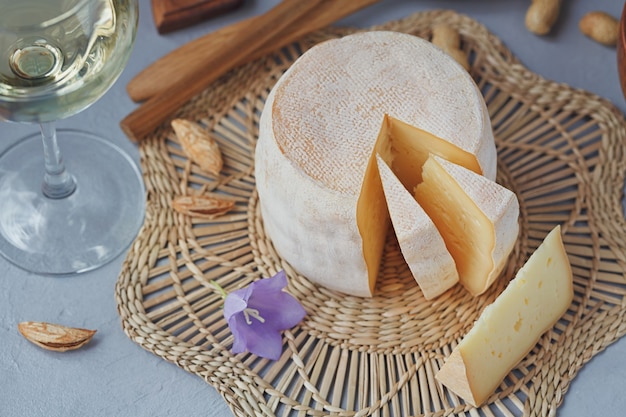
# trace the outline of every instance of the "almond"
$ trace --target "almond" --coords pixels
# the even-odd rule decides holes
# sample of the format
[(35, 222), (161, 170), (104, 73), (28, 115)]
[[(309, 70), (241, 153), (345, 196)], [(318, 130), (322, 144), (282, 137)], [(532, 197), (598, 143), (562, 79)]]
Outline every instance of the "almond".
[(197, 195), (195, 196), (179, 196), (172, 201), (172, 205), (173, 209), (180, 213), (193, 217), (197, 217), (207, 219), (213, 219), (226, 213), (234, 207), (235, 203), (234, 201), (222, 199), (217, 197), (204, 195)]
[(77, 349), (88, 343), (96, 332), (95, 330), (68, 327), (56, 324), (41, 322), (22, 322), (18, 324), (18, 330), (26, 339), (39, 346), (45, 349), (60, 352)]
[(218, 176), (223, 166), (223, 161), (221, 152), (218, 144), (200, 124), (184, 119), (174, 119), (171, 123), (173, 129), (180, 143), (185, 154), (190, 160), (198, 165), (200, 169), (208, 173)]

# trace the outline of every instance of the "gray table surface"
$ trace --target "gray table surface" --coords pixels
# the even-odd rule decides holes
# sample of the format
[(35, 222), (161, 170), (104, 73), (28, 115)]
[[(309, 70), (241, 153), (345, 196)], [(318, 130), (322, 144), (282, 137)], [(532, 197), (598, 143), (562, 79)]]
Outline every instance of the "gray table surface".
[[(80, 276), (53, 278), (29, 274), (0, 259), (0, 416), (229, 416), (231, 411), (215, 390), (201, 379), (145, 351), (126, 337), (121, 328), (114, 297), (114, 286), (125, 255), (121, 256), (100, 269)], [(340, 24), (365, 27), (404, 17), (415, 11), (439, 8), (452, 9), (473, 17), (498, 36), (529, 69), (549, 79), (593, 92), (611, 101), (624, 113), (626, 104), (620, 90), (615, 61), (615, 49), (599, 45), (585, 38), (578, 30), (578, 21), (589, 10), (600, 9), (619, 17), (623, 4), (622, 0), (566, 0), (560, 18), (550, 37), (536, 37), (524, 28), (524, 14), (530, 0), (384, 0), (344, 20)], [(138, 160), (138, 150), (119, 130), (119, 121), (135, 107), (124, 92), (126, 83), (144, 67), (169, 51), (207, 32), (269, 9), (278, 0), (247, 0), (239, 10), (188, 29), (162, 36), (155, 31), (149, 0), (140, 0), (141, 16), (136, 45), (128, 66), (115, 86), (97, 103), (81, 114), (60, 122), (58, 126), (87, 129), (109, 138)], [(558, 414), (569, 417), (600, 415), (605, 416), (623, 416), (626, 405), (623, 387), (626, 383), (626, 340), (620, 340), (595, 357), (581, 370), (572, 383)], [(16, 330), (17, 322), (28, 320), (60, 322), (99, 330), (95, 338), (85, 349), (65, 354), (45, 351), (25, 341)], [(36, 131), (36, 127), (0, 123), (0, 152), (19, 138)]]

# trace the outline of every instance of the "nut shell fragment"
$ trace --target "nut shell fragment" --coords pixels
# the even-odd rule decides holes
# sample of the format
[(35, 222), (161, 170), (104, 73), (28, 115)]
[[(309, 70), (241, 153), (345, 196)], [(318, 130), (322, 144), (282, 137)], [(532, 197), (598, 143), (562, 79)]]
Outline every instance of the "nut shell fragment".
[(172, 201), (172, 205), (173, 209), (182, 214), (205, 219), (213, 219), (225, 214), (233, 208), (235, 204), (235, 202), (231, 200), (222, 199), (218, 197), (203, 195), (197, 195), (193, 196), (179, 196)]
[(218, 176), (223, 166), (223, 161), (221, 151), (218, 144), (201, 125), (191, 121), (183, 119), (174, 119), (171, 123), (173, 129), (182, 147), (185, 154), (190, 160), (198, 165), (200, 169), (208, 173)]
[(96, 330), (69, 327), (61, 325), (43, 322), (22, 322), (18, 324), (18, 331), (29, 341), (45, 349), (60, 352), (77, 349), (88, 343), (96, 332)]

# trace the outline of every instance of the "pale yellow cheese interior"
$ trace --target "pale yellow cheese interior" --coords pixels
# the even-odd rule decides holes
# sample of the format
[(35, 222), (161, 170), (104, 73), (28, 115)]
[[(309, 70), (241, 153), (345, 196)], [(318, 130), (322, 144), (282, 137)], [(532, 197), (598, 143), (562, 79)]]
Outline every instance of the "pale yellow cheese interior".
[(415, 126), (410, 125), (392, 117), (386, 115), (389, 125), (389, 135), (393, 156), (392, 169), (408, 190), (412, 190), (421, 180), (422, 167), (431, 153), (451, 162), (462, 166), (479, 174), (483, 174), (478, 161), (474, 155), (454, 145), (448, 141), (438, 137)]
[(364, 258), (367, 265), (370, 289), (374, 289), (389, 224), (389, 215), (376, 158), (377, 153), (388, 164), (407, 190), (412, 190), (422, 179), (422, 166), (428, 158), (431, 153), (441, 156), (447, 160), (460, 165), (479, 174), (481, 170), (476, 157), (447, 141), (385, 114), (381, 126), (372, 154), (369, 159), (357, 205), (357, 225), (362, 237)]
[(472, 328), (454, 350), (436, 376), (439, 381), (474, 406), (479, 406), (493, 393), (506, 376), (535, 345), (543, 333), (552, 327), (567, 310), (573, 299), (573, 279), (569, 260), (562, 241), (560, 227), (556, 226), (547, 236), (542, 243), (495, 301), (484, 310)]
[(496, 183), (435, 157), (429, 157), (422, 169), (422, 182), (415, 187), (415, 195), (417, 200), (436, 225), (442, 236), (450, 253), (456, 262), (460, 283), (473, 295), (479, 295), (489, 288), (501, 271), (517, 237), (519, 209), (516, 196), (510, 191)]
[(425, 180), (415, 190), (416, 198), (431, 218), (443, 236), (450, 254), (455, 259), (461, 282), (471, 294), (480, 294), (483, 290), (483, 280), (474, 277), (486, 277), (494, 265), (490, 255), (495, 245), (495, 237), (493, 231), (493, 225), (472, 199), (467, 195), (461, 187), (434, 159), (430, 159), (424, 165), (422, 174)]
[(367, 268), (370, 293), (374, 292), (377, 277), (389, 226), (389, 216), (375, 154), (379, 153), (385, 155), (385, 159), (391, 159), (390, 152), (388, 145), (389, 127), (386, 119), (382, 124), (372, 157), (369, 159), (358, 200), (356, 217), (358, 229), (362, 237), (363, 247), (363, 255)]

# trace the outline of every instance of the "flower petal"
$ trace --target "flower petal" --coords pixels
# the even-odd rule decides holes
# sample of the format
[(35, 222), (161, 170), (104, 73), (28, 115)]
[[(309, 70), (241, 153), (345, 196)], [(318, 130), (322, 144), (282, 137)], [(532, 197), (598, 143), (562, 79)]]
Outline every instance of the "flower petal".
[(287, 278), (285, 272), (281, 271), (272, 277), (255, 281), (247, 287), (227, 294), (224, 304), (224, 314), (234, 338), (232, 349), (233, 353), (241, 353), (247, 350), (255, 355), (275, 360), (280, 358), (282, 351), (282, 338), (281, 331), (293, 327), (301, 321), (306, 313), (298, 301), (292, 295), (282, 290), (287, 284)]
[(249, 326), (251, 330), (246, 332), (246, 348), (252, 353), (258, 356), (273, 360), (278, 360), (282, 353), (282, 337), (280, 332), (268, 328), (263, 324), (253, 319), (252, 324)]
[(228, 320), (228, 325), (230, 329), (234, 339), (232, 348), (232, 352), (236, 354), (244, 352), (247, 350), (247, 324), (242, 312), (237, 315), (231, 316)]
[(263, 323), (254, 318), (249, 319), (252, 323), (248, 324), (243, 313), (232, 316), (228, 323), (234, 338), (232, 352), (236, 354), (248, 351), (258, 356), (274, 360), (279, 359), (282, 352), (282, 337), (279, 331), (269, 328)]
[(293, 296), (281, 290), (279, 293), (268, 295), (262, 298), (255, 291), (248, 301), (248, 307), (258, 310), (260, 315), (271, 328), (278, 330), (282, 330), (289, 329), (300, 323), (306, 314), (305, 310)]
[(296, 325), (302, 320), (306, 313), (298, 301), (293, 296), (281, 290), (287, 286), (287, 278), (284, 271), (281, 271), (272, 277), (253, 282), (254, 286), (252, 294), (248, 300), (248, 306), (257, 310), (270, 326), (278, 330), (283, 330), (288, 329)]
[(237, 290), (232, 292), (227, 295), (224, 301), (224, 316), (228, 322), (232, 316), (243, 311), (247, 306), (247, 302), (251, 292), (248, 287), (243, 289)]
[(280, 271), (272, 277), (259, 280), (253, 282), (250, 286), (253, 294), (257, 294), (260, 296), (264, 296), (274, 294), (279, 292), (288, 285), (287, 279), (286, 275), (284, 271)]

